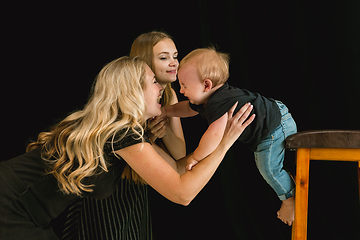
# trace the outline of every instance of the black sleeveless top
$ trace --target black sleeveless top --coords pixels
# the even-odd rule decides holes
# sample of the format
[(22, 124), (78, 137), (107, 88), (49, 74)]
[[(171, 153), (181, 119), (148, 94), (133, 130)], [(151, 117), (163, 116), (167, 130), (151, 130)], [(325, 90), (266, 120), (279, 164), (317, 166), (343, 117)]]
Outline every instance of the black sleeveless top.
[[(104, 239), (111, 240), (152, 240), (152, 230), (151, 217), (148, 200), (148, 186), (143, 184), (136, 184), (126, 179), (121, 178), (113, 193), (108, 197), (104, 199), (84, 198), (70, 206), (69, 207), (65, 224), (62, 240), (86, 240), (90, 239), (95, 240), (100, 240)], [(114, 144), (114, 149), (117, 150), (141, 142), (134, 134), (134, 137), (127, 137), (123, 140)], [(144, 136), (145, 141), (149, 142), (148, 136)]]
[[(80, 198), (75, 194), (66, 195), (59, 190), (57, 179), (51, 174), (46, 174), (47, 163), (41, 158), (41, 146), (29, 152), (9, 160), (0, 163), (0, 239), (53, 239), (54, 235), (49, 225), (50, 221), (55, 218), (70, 204)], [(121, 141), (114, 141), (112, 149), (110, 138), (104, 148), (106, 161), (110, 162), (109, 171), (90, 177), (84, 181), (87, 183), (94, 183), (93, 192), (84, 192), (82, 196), (91, 198), (102, 199), (109, 197), (115, 190), (119, 184), (122, 172), (126, 164), (125, 161), (116, 157), (112, 150), (118, 150), (134, 144), (142, 142), (133, 132), (129, 132)], [(144, 137), (145, 142), (149, 142), (148, 138)], [(40, 235), (34, 233), (40, 232)]]

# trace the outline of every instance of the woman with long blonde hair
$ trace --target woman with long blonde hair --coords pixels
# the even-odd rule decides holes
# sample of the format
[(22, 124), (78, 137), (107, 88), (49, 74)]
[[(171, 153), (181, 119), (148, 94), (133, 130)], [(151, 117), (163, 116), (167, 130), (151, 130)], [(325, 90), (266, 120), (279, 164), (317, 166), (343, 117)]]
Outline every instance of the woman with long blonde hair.
[[(168, 105), (172, 105), (178, 102), (177, 96), (171, 85), (173, 82), (177, 80), (177, 72), (179, 64), (178, 57), (178, 51), (172, 38), (167, 33), (156, 31), (142, 34), (135, 39), (131, 47), (130, 56), (135, 57), (137, 56), (143, 59), (153, 71), (160, 85), (164, 86), (164, 89), (160, 103), (164, 106)], [(176, 117), (168, 118), (163, 118), (158, 116), (148, 122), (148, 128), (150, 132), (150, 137), (153, 141), (158, 140), (157, 143), (171, 155), (176, 160), (186, 156), (186, 148), (180, 118)]]
[[(189, 172), (185, 172), (184, 164), (186, 157), (176, 162), (162, 150), (152, 145), (144, 130), (147, 120), (161, 114), (159, 100), (163, 87), (157, 83), (154, 73), (144, 62), (136, 58), (122, 57), (107, 64), (99, 73), (90, 99), (83, 109), (72, 114), (53, 127), (50, 132), (40, 134), (37, 142), (29, 145), (27, 153), (4, 162), (0, 163), (0, 239), (58, 239), (49, 225), (50, 221), (61, 213), (66, 206), (80, 197), (89, 197), (103, 199), (111, 195), (118, 184), (125, 165), (129, 165), (140, 177), (163, 196), (176, 203), (188, 205), (197, 194), (211, 178), (227, 151), (253, 119), (246, 120), (252, 110), (248, 103), (236, 114), (232, 116), (234, 108), (228, 112), (228, 122), (223, 139), (216, 150), (204, 159)], [(135, 212), (127, 212), (123, 217), (138, 214)], [(126, 206), (119, 206), (126, 212)], [(130, 198), (126, 194), (123, 198)]]
[[(97, 235), (102, 237), (106, 235), (108, 239), (118, 239), (119, 233), (124, 237), (124, 235), (131, 236), (130, 239), (151, 239), (151, 220), (149, 212), (147, 187), (145, 181), (128, 165), (126, 165), (122, 174), (123, 178), (114, 193), (109, 198), (102, 200), (97, 200), (90, 198), (86, 198), (70, 207), (64, 230), (64, 240), (78, 236), (78, 239), (88, 239), (93, 236)], [(171, 37), (167, 33), (156, 31), (146, 33), (142, 34), (135, 39), (131, 47), (130, 57), (139, 57), (144, 60), (154, 73), (159, 84), (164, 88), (160, 102), (162, 106), (171, 105), (178, 102), (177, 96), (170, 84), (177, 79), (178, 61), (178, 51)], [(185, 142), (180, 119), (176, 117), (172, 118), (161, 118), (158, 116), (147, 121), (147, 133), (153, 144), (159, 146), (176, 160), (183, 158), (186, 154)], [(124, 210), (117, 206), (128, 205), (129, 211), (139, 212), (138, 214), (130, 216), (124, 219), (123, 214)], [(124, 189), (126, 189), (132, 200), (124, 200)], [(130, 232), (124, 232), (124, 226), (128, 226), (128, 229), (134, 229)]]
[[(164, 32), (156, 31), (146, 33), (142, 34), (135, 39), (131, 47), (130, 53), (130, 57), (139, 57), (144, 60), (154, 73), (159, 84), (164, 88), (160, 102), (162, 106), (172, 105), (178, 102), (176, 94), (174, 90), (171, 86), (172, 82), (176, 81), (177, 77), (177, 72), (179, 64), (178, 57), (178, 52), (174, 42), (171, 37), (171, 36)], [(180, 118), (176, 117), (171, 117), (171, 118), (156, 116), (155, 118), (148, 121), (147, 128), (150, 139), (162, 148), (176, 160), (185, 157), (186, 151), (185, 141), (182, 129)]]
[[(144, 142), (144, 128), (147, 117), (147, 113), (144, 95), (146, 75), (146, 64), (141, 60), (127, 57), (123, 57), (113, 61), (105, 66), (99, 74), (94, 85), (91, 97), (84, 108), (71, 114), (53, 127), (51, 131), (40, 133), (37, 142), (28, 145), (26, 154), (4, 162), (0, 164), (1, 205), (0, 210), (0, 239), (22, 239), (32, 237), (36, 239), (55, 239), (55, 235), (49, 226), (50, 220), (54, 218), (69, 204), (80, 197), (104, 198), (112, 194), (117, 185), (125, 165), (113, 151), (119, 143), (127, 139), (130, 132), (139, 141)], [(164, 89), (157, 84), (157, 95)]]

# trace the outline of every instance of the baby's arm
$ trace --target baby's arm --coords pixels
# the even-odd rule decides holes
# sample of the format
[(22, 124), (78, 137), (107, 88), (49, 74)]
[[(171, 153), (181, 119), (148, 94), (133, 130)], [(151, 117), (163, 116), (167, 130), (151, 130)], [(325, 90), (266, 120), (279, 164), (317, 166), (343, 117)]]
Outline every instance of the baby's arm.
[(173, 105), (169, 105), (162, 108), (165, 112), (166, 116), (171, 117), (180, 117), (184, 118), (185, 117), (189, 117), (194, 116), (198, 114), (199, 113), (191, 109), (189, 105), (189, 101), (182, 101)]
[(221, 141), (227, 123), (227, 119), (228, 119), (227, 113), (225, 113), (222, 117), (218, 119), (211, 124), (203, 135), (198, 146), (194, 152), (193, 155), (188, 158), (187, 163), (186, 169), (189, 170), (199, 162), (210, 154), (215, 150)]

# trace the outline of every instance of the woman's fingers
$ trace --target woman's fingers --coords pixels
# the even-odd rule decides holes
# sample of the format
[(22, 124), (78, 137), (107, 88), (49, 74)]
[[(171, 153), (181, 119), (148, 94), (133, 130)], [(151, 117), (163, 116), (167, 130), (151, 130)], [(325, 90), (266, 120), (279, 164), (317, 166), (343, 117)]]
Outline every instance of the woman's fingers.
[(228, 117), (231, 118), (232, 117), (235, 110), (238, 104), (238, 101), (237, 101), (228, 112)]
[(248, 118), (251, 113), (252, 109), (253, 111), (253, 107), (250, 103), (246, 103), (234, 116), (231, 117), (233, 109), (232, 110), (228, 112), (229, 116), (228, 122), (224, 133), (223, 140), (227, 143), (231, 145), (232, 145), (234, 141), (238, 138), (248, 125), (254, 120), (255, 116), (254, 114), (249, 118)]
[(245, 116), (245, 120), (248, 117), (253, 108), (253, 107), (250, 103), (246, 103), (245, 105), (241, 107), (237, 113), (232, 117), (235, 119), (241, 120), (240, 119), (240, 118)]
[(167, 121), (162, 127), (158, 129), (158, 131), (154, 133), (158, 138), (160, 138), (164, 137), (167, 131), (168, 126)]
[(155, 118), (150, 121), (149, 120), (148, 127), (149, 129), (153, 128), (155, 126), (159, 123), (167, 120), (167, 118), (165, 117), (156, 116)]
[[(253, 109), (253, 105), (249, 104), (244, 112), (240, 115), (239, 113), (241, 109), (235, 114), (234, 118), (237, 119), (238, 119), (239, 123), (243, 125), (243, 127), (246, 123), (247, 124), (244, 128), (249, 125), (252, 121), (251, 118), (252, 120), (255, 116), (255, 114), (254, 114), (248, 119), (248, 118), (251, 113)], [(247, 118), (248, 120), (246, 121)]]
[[(251, 117), (246, 120), (247, 121), (242, 124), (242, 128), (244, 129), (252, 123), (256, 116), (254, 113)], [(242, 122), (240, 119), (239, 122)]]
[(156, 136), (158, 138), (162, 138), (166, 133), (168, 125), (168, 119), (166, 118), (157, 117), (151, 121), (148, 125), (148, 128), (152, 134)]

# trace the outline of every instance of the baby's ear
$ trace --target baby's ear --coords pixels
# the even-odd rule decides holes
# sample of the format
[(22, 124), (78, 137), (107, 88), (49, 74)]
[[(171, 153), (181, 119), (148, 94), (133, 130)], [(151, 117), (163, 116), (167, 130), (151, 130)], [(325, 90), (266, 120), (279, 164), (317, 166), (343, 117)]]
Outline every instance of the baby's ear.
[(210, 79), (206, 79), (203, 81), (204, 87), (205, 92), (206, 92), (212, 89), (213, 85), (212, 81)]

